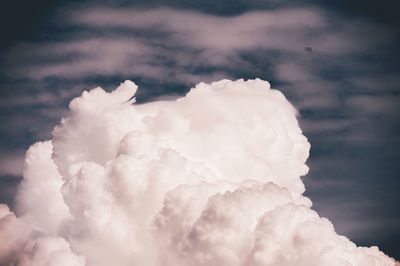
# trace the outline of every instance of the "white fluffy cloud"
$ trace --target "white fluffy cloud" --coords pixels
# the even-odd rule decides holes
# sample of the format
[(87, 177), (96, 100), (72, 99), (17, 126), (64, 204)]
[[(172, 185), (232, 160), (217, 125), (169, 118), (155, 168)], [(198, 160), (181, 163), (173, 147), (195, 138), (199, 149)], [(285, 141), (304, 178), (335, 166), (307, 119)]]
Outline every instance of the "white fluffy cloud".
[(310, 146), (298, 125), (296, 111), (279, 91), (271, 89), (267, 82), (258, 79), (232, 81), (224, 80), (210, 84), (200, 83), (184, 97), (174, 101), (161, 101), (138, 105), (133, 102), (137, 86), (128, 80), (110, 94), (99, 88), (86, 92), (71, 102), (69, 115), (53, 130), (53, 140), (33, 145), (27, 152), (23, 180), (17, 196), (17, 216), (4, 205), (0, 205), (0, 264), (37, 265), (269, 265), (396, 265), (395, 261), (375, 248), (360, 248), (343, 236), (337, 235), (332, 224), (311, 209), (311, 201), (303, 195), (305, 189), (300, 177), (309, 171), (305, 164)]

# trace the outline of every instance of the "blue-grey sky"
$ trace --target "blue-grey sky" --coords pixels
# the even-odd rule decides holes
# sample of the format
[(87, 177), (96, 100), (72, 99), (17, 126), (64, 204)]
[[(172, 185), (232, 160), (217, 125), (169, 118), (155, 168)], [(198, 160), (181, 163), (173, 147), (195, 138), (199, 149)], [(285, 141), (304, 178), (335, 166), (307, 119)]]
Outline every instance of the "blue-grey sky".
[(138, 1), (34, 1), (19, 1), (1, 4), (0, 81), (0, 201), (13, 205), (13, 196), (20, 179), (24, 150), (36, 141), (50, 138), (52, 129), (66, 112), (69, 101), (84, 90), (100, 86), (111, 90), (125, 79), (134, 80), (141, 89), (138, 95), (139, 102), (185, 94), (196, 82), (222, 79), (261, 78), (270, 81), (272, 87), (282, 90), (299, 111), (301, 125), (312, 146), (309, 162), (310, 173), (303, 178), (307, 189), (306, 194), (314, 203), (314, 209), (333, 222), (338, 232), (344, 234), (359, 245), (377, 245), (388, 254), (400, 260), (400, 199), (399, 195), (400, 123), (398, 108), (400, 102), (399, 19), (394, 1), (312, 1), (245, 0), (223, 1), (199, 0), (192, 1), (166, 0)]

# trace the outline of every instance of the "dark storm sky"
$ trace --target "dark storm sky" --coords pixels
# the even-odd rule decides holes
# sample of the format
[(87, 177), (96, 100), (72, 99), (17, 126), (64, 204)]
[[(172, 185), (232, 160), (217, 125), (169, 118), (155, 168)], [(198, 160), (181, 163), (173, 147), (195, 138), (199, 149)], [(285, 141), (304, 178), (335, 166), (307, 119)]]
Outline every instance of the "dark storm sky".
[[(314, 203), (314, 209), (334, 223), (336, 230), (361, 245), (377, 245), (388, 254), (400, 260), (400, 198), (398, 192), (400, 188), (400, 118), (398, 109), (400, 101), (399, 29), (400, 23), (396, 1), (323, 1), (255, 0), (215, 1), (211, 0), (179, 1), (26, 1), (3, 1), (0, 5), (0, 202), (12, 205), (16, 187), (21, 177), (21, 166), (24, 150), (36, 141), (50, 138), (50, 132), (67, 110), (68, 102), (86, 89), (101, 86), (110, 90), (126, 79), (132, 79), (140, 86), (139, 101), (146, 101), (166, 95), (181, 95), (198, 82), (224, 78), (234, 79), (259, 77), (270, 81), (273, 87), (282, 90), (299, 111), (301, 125), (312, 146), (309, 162), (310, 172), (304, 179), (307, 194)], [(263, 20), (272, 18), (271, 22)]]

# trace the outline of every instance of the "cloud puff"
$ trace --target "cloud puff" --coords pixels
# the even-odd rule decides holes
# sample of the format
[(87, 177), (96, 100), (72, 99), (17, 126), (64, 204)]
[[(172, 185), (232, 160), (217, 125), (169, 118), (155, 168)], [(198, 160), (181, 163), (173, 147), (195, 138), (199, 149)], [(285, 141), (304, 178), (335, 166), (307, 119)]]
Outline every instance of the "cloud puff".
[(331, 223), (311, 209), (311, 201), (303, 195), (305, 189), (300, 177), (308, 172), (305, 162), (308, 157), (310, 145), (298, 125), (296, 111), (280, 91), (270, 89), (270, 83), (257, 79), (232, 81), (224, 80), (210, 84), (200, 83), (184, 97), (173, 101), (161, 101), (138, 105), (133, 103), (137, 87), (133, 82), (126, 81), (110, 94), (98, 87), (71, 101), (69, 115), (53, 130), (53, 140), (33, 145), (27, 152), (23, 180), (17, 196), (17, 217), (4, 205), (0, 205), (0, 263), (15, 263), (21, 265), (300, 265), (396, 265), (395, 261), (375, 248), (359, 248), (345, 237), (337, 235)]

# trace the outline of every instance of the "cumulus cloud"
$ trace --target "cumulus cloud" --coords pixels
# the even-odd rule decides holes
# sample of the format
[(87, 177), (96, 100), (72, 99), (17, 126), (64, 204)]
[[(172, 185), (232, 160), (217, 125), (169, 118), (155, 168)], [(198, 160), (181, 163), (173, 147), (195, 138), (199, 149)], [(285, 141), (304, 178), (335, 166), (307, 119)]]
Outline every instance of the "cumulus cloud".
[(34, 144), (28, 151), (25, 159), (24, 178), (17, 195), (16, 215), (4, 205), (0, 205), (0, 264), (37, 265), (262, 265), (397, 265), (394, 260), (380, 252), (377, 247), (368, 248), (358, 247), (345, 237), (337, 234), (330, 222), (311, 209), (312, 202), (302, 194), (305, 190), (301, 177), (309, 171), (305, 163), (308, 157), (310, 145), (299, 127), (295, 109), (280, 92), (270, 88), (268, 81), (256, 80), (223, 80), (209, 84), (200, 83), (184, 97), (177, 100), (135, 104), (136, 84), (127, 80), (110, 94), (99, 88), (84, 93), (70, 103), (70, 112), (54, 130), (52, 140)]

